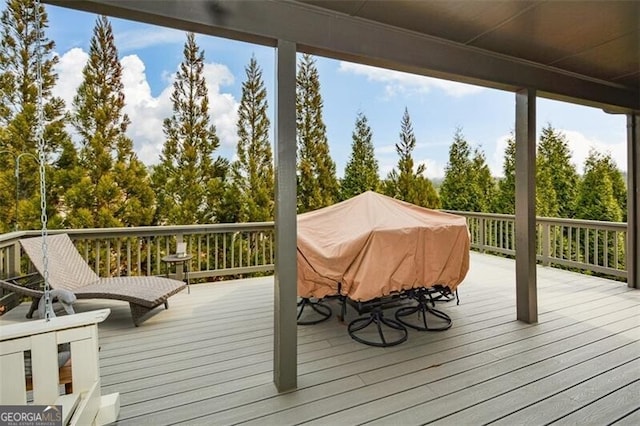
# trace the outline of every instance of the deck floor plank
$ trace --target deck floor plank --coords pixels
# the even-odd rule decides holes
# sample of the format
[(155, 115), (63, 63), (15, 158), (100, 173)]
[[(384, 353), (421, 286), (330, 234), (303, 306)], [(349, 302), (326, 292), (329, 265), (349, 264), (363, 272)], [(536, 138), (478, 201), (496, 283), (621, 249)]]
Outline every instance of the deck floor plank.
[[(619, 282), (546, 267), (537, 268), (539, 320), (535, 325), (515, 321), (515, 266), (512, 260), (472, 252), (470, 271), (460, 289), (460, 306), (455, 301), (437, 304), (454, 319), (452, 328), (441, 333), (409, 331), (408, 341), (391, 348), (374, 348), (354, 342), (346, 332), (346, 325), (333, 318), (318, 325), (298, 327), (298, 391), (279, 395), (273, 384), (273, 277), (267, 277), (194, 285), (190, 294), (183, 292), (171, 297), (169, 310), (158, 309), (139, 327), (132, 327), (128, 304), (109, 300), (80, 300), (76, 305), (79, 312), (108, 307), (113, 313), (99, 328), (102, 393), (121, 392), (119, 425), (226, 424), (286, 425), (291, 424), (422, 424), (433, 421), (443, 424), (543, 424), (555, 421), (559, 424), (640, 424), (640, 346), (640, 293)], [(25, 321), (26, 303), (0, 317), (0, 324)], [(356, 311), (348, 308), (346, 323), (357, 317)], [(340, 310), (336, 300), (331, 301), (334, 314)]]

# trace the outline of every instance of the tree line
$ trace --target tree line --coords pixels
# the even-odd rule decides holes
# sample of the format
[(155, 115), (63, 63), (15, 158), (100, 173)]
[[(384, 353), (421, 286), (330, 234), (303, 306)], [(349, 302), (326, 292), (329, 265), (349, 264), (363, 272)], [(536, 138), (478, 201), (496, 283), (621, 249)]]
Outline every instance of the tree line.
[[(48, 21), (44, 6), (40, 6), (41, 32), (36, 33), (34, 0), (8, 0), (1, 17), (0, 72), (0, 222), (3, 232), (15, 229), (34, 229), (40, 227), (40, 205), (37, 143), (34, 136), (37, 97), (36, 78), (37, 44), (41, 46), (42, 93), (45, 113), (47, 204), (50, 228), (78, 228), (263, 221), (274, 219), (274, 174), (266, 89), (261, 68), (253, 56), (246, 67), (238, 113), (236, 157), (231, 161), (217, 154), (220, 143), (209, 112), (209, 99), (203, 71), (205, 58), (192, 33), (186, 34), (182, 61), (171, 89), (172, 115), (163, 121), (164, 141), (159, 163), (149, 168), (140, 161), (126, 132), (131, 120), (124, 112), (126, 99), (123, 92), (122, 71), (110, 21), (104, 16), (97, 17), (81, 82), (68, 111), (63, 100), (51, 94), (56, 84), (54, 42), (45, 36)], [(313, 211), (371, 189), (424, 207), (469, 211), (513, 213), (515, 186), (515, 138), (509, 138), (504, 160), (504, 178), (497, 180), (492, 176), (481, 148), (472, 150), (461, 129), (455, 130), (443, 181), (438, 191), (426, 176), (425, 164), (416, 164), (412, 156), (417, 143), (408, 109), (404, 110), (395, 147), (399, 162), (386, 177), (381, 177), (374, 150), (372, 130), (363, 111), (356, 115), (350, 153), (342, 180), (337, 177), (336, 166), (331, 157), (324, 120), (319, 74), (313, 56), (304, 54), (298, 62), (296, 99), (298, 212)], [(536, 204), (538, 215), (618, 221), (626, 219), (626, 189), (622, 175), (609, 155), (593, 151), (585, 163), (582, 177), (571, 163), (567, 138), (550, 125), (543, 129), (538, 146)]]

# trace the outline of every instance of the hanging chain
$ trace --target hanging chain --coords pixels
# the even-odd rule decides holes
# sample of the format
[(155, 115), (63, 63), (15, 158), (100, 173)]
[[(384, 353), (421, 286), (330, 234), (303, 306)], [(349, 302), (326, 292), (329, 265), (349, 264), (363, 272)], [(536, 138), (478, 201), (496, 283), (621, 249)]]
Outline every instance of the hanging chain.
[(44, 132), (44, 116), (43, 93), (42, 65), (43, 59), (41, 37), (41, 20), (40, 9), (41, 7), (40, 0), (34, 0), (34, 13), (36, 38), (35, 53), (37, 95), (36, 106), (36, 114), (35, 137), (37, 142), (39, 162), (40, 188), (41, 221), (42, 227), (41, 231), (42, 243), (43, 267), (45, 310), (45, 318), (48, 322), (52, 315), (52, 305), (51, 301), (48, 271), (47, 222), (46, 183), (45, 166), (46, 162)]

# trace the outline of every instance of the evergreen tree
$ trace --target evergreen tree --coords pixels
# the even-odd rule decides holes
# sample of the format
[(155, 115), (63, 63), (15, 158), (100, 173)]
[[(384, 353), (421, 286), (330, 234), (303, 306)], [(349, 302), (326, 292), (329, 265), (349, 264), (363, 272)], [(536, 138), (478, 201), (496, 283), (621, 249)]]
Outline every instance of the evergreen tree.
[(267, 93), (262, 78), (262, 72), (254, 56), (249, 64), (245, 69), (246, 79), (242, 86), (242, 96), (238, 112), (239, 116), (237, 124), (239, 140), (237, 146), (237, 159), (232, 166), (232, 181), (226, 194), (228, 206), (234, 202), (237, 210), (236, 217), (229, 218), (236, 222), (256, 222), (273, 220), (274, 198), (274, 181), (272, 152), (268, 134), (270, 123), (267, 114), (268, 107), (266, 97)]
[(303, 212), (313, 210), (333, 204), (336, 200), (339, 191), (335, 164), (330, 155), (325, 126), (322, 116), (323, 103), (321, 98), (319, 77), (315, 62), (311, 55), (305, 54), (301, 59), (297, 75), (297, 94), (296, 98), (298, 161), (298, 211)]
[[(17, 189), (19, 209), (15, 206), (16, 202), (4, 202), (0, 207), (0, 231), (7, 231), (11, 228), (40, 228), (39, 163), (34, 157), (38, 157), (36, 131), (38, 93), (37, 86), (38, 45), (40, 45), (40, 68), (42, 80), (42, 101), (44, 112), (44, 126), (45, 156), (47, 161), (69, 137), (65, 131), (64, 103), (62, 99), (52, 96), (52, 90), (58, 77), (53, 70), (59, 58), (53, 55), (54, 42), (46, 38), (44, 32), (48, 25), (48, 18), (44, 6), (40, 5), (38, 10), (40, 33), (36, 32), (36, 2), (32, 0), (8, 0), (0, 18), (2, 37), (0, 43), (0, 153), (0, 197), (4, 200), (15, 200)], [(48, 214), (51, 228), (58, 222), (55, 213), (57, 201), (53, 193), (47, 190)], [(17, 156), (22, 155), (19, 164), (19, 186), (14, 174)], [(47, 166), (47, 175), (50, 179), (54, 171)]]
[(443, 208), (448, 210), (465, 211), (473, 211), (474, 196), (471, 185), (473, 170), (473, 165), (470, 159), (471, 151), (469, 144), (465, 139), (461, 129), (457, 128), (454, 135), (454, 139), (449, 149), (449, 159), (445, 171), (445, 176), (440, 188), (440, 194)]
[(408, 111), (406, 108), (401, 123), (400, 141), (396, 145), (396, 151), (399, 156), (398, 166), (391, 171), (386, 180), (384, 191), (386, 195), (421, 206), (431, 208), (440, 208), (440, 200), (430, 180), (424, 177), (425, 169), (424, 163), (420, 165), (414, 170), (414, 161), (412, 155), (416, 141)]
[(610, 173), (610, 167), (613, 162), (609, 154), (605, 155), (592, 150), (585, 161), (584, 172), (583, 178), (579, 186), (576, 205), (576, 217), (582, 219), (617, 222), (622, 221), (623, 217), (622, 210), (615, 197), (613, 180)]
[(627, 221), (627, 188), (624, 176), (623, 174), (614, 161), (610, 154), (608, 154), (603, 156), (603, 165), (611, 181), (613, 194), (622, 212), (622, 221)]
[(503, 169), (504, 177), (498, 183), (497, 193), (494, 201), (492, 210), (497, 213), (508, 214), (515, 214), (515, 139), (513, 134), (511, 134), (507, 141), (507, 145), (504, 156)]
[(65, 195), (65, 200), (69, 205), (68, 225), (72, 227), (109, 227), (147, 225), (152, 222), (154, 210), (153, 194), (145, 167), (137, 158), (133, 150), (133, 143), (125, 134), (130, 122), (128, 116), (122, 112), (125, 104), (122, 79), (122, 67), (119, 61), (110, 22), (104, 15), (97, 19), (90, 45), (89, 59), (83, 70), (83, 79), (74, 98), (72, 121), (80, 139), (79, 163), (83, 170), (83, 174)]
[(341, 199), (345, 200), (369, 190), (376, 191), (379, 185), (379, 166), (374, 154), (374, 147), (372, 141), (372, 133), (366, 117), (363, 113), (358, 113), (352, 137), (352, 148), (350, 156), (345, 168), (345, 173), (341, 185)]
[(547, 160), (544, 158), (537, 158), (536, 163), (536, 216), (545, 217), (557, 217), (558, 215), (559, 207), (555, 190), (553, 186), (553, 177), (551, 172), (551, 168), (547, 165)]
[(193, 32), (188, 34), (183, 51), (184, 57), (174, 83), (171, 98), (173, 106), (173, 116), (164, 120), (163, 129), (166, 138), (160, 158), (161, 162), (153, 170), (153, 184), (158, 200), (158, 222), (164, 224), (185, 224), (208, 223), (218, 220), (220, 201), (224, 194), (225, 177), (228, 166), (219, 156), (214, 162), (213, 155), (219, 145), (215, 127), (210, 124), (208, 93), (203, 73), (204, 63), (204, 52), (197, 46)]
[(475, 149), (472, 161), (472, 171), (471, 188), (474, 195), (473, 198), (475, 201), (472, 205), (474, 209), (471, 211), (486, 212), (491, 212), (491, 204), (495, 198), (497, 192), (496, 190), (495, 181), (487, 164), (485, 155), (483, 151), (479, 149)]
[[(548, 213), (558, 217), (569, 218), (574, 217), (574, 209), (578, 179), (577, 171), (571, 161), (571, 154), (566, 136), (561, 132), (556, 131), (549, 123), (542, 131), (537, 150), (537, 191), (545, 197), (550, 196), (548, 200), (541, 200), (541, 204)], [(542, 185), (550, 185), (549, 189)], [(551, 200), (555, 197), (555, 203)]]
[[(579, 185), (576, 204), (576, 217), (582, 219), (617, 222), (623, 221), (623, 213), (615, 194), (615, 185), (611, 173), (611, 165), (614, 164), (609, 154), (602, 154), (592, 149), (585, 161), (583, 178)], [(581, 245), (580, 252), (583, 256), (588, 256), (592, 262), (595, 261), (602, 265), (606, 261), (610, 265), (620, 266), (620, 259), (624, 259), (624, 250), (625, 244), (622, 235), (617, 235), (617, 245), (618, 249), (616, 253), (616, 235), (603, 230), (592, 232), (578, 230)]]

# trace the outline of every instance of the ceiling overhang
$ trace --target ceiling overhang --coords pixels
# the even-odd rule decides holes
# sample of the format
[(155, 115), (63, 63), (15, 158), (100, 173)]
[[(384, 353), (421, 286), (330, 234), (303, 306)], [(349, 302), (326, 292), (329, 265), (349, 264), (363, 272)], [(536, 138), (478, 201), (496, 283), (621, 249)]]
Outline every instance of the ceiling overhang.
[[(299, 51), (353, 62), (505, 90), (537, 89), (539, 96), (598, 107), (610, 112), (622, 113), (640, 110), (640, 89), (636, 86), (629, 86), (533, 61), (426, 34), (409, 29), (359, 17), (322, 7), (298, 1), (268, 0), (259, 1), (163, 0), (148, 1), (130, 0), (47, 0), (48, 3), (131, 20), (275, 47), (277, 40), (296, 42)], [(637, 63), (638, 52), (629, 52)], [(388, 2), (388, 7), (393, 7), (393, 2)], [(336, 5), (340, 2), (327, 2)]]

